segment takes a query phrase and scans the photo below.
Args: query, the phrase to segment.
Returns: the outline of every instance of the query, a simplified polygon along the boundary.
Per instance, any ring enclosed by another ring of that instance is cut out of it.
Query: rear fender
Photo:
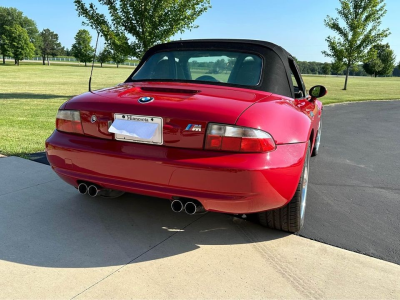
[[[237,120],[236,125],[241,126],[261,129],[271,134],[277,144],[283,144],[300,143],[309,141],[311,132],[311,119],[301,111],[298,107],[294,106],[290,100],[275,100],[273,101],[259,102],[253,105],[245,111]]]

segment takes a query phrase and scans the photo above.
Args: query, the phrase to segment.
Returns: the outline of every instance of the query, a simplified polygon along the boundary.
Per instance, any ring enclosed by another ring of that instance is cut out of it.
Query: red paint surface
[[[83,128],[85,135],[76,135],[55,131],[46,142],[46,150],[50,164],[59,176],[72,185],[77,186],[79,181],[87,181],[99,184],[104,187],[171,199],[174,196],[193,198],[201,201],[207,210],[235,213],[249,213],[280,207],[288,203],[293,196],[299,180],[305,155],[306,146],[312,132],[315,137],[318,126],[321,106],[319,101],[295,100],[264,92],[237,88],[199,84],[173,83],[126,83],[116,87],[77,96],[63,105],[64,109],[80,110]],[[204,149],[206,127],[209,122],[239,125],[263,130],[271,134],[278,146],[275,151],[264,153],[238,153],[218,152]],[[148,145],[114,140],[113,135],[107,132],[108,122],[113,120],[113,113],[120,113],[164,117],[164,145]],[[153,96],[155,101],[141,105],[137,100],[144,96]],[[184,131],[188,124],[202,125],[202,131]],[[90,119],[94,113],[98,121],[91,124]]]

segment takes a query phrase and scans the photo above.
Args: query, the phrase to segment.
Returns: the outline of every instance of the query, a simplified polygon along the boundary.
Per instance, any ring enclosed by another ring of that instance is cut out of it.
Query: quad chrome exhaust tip
[[[80,183],[78,187],[78,189],[79,193],[83,195],[87,193],[88,191],[88,186],[84,183]]]
[[[172,211],[178,213],[183,211],[184,209],[184,203],[182,201],[178,200],[173,200],[171,204],[171,207]]]
[[[80,194],[85,195],[83,194],[87,194],[91,197],[98,197],[100,196],[106,198],[116,198],[121,196],[125,193],[124,191],[109,189],[103,187],[97,184],[89,182],[80,182],[78,186],[78,190]]]
[[[103,190],[99,187],[94,184],[86,182],[87,183],[83,182],[78,185],[78,192],[83,195],[87,194],[92,197],[100,196]]]
[[[91,185],[87,188],[87,192],[89,196],[94,197],[98,196],[98,195],[100,191],[97,186],[93,185]]]
[[[186,203],[184,208],[186,213],[190,215],[205,213],[206,211],[203,205],[199,202],[194,202],[190,201]]]
[[[174,199],[171,203],[171,207],[172,211],[178,213],[183,211],[190,215],[200,214],[206,212],[206,210],[202,204],[198,201],[194,199]]]

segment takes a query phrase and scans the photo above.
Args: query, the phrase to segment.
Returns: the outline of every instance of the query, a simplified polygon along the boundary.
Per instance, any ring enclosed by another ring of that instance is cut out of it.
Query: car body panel
[[[271,95],[271,93],[228,87],[217,87],[212,85],[180,83],[160,83],[125,83],[113,88],[96,91],[91,93],[89,92],[73,98],[66,103],[64,109],[80,111],[84,133],[90,136],[108,139],[112,139],[114,134],[108,133],[108,124],[114,120],[114,113],[161,117],[165,120],[163,130],[164,144],[173,147],[178,147],[202,149],[206,127],[209,121],[233,125],[241,113],[254,103]],[[154,97],[154,101],[145,104],[139,103],[138,99],[146,96]],[[186,130],[189,124],[201,125],[201,131],[194,131]],[[90,119],[94,114],[98,120],[93,124]]]
[[[279,208],[289,203],[294,195],[300,179],[309,143],[313,148],[322,110],[322,102],[307,96],[298,96],[300,90],[305,94],[306,90],[293,58],[284,50],[274,44],[256,41],[235,41],[181,41],[153,47],[145,55],[137,69],[141,68],[149,56],[158,51],[199,47],[203,49],[221,49],[228,46],[239,51],[250,51],[263,57],[263,74],[258,86],[243,86],[214,82],[198,82],[194,80],[148,80],[136,81],[130,76],[126,82],[114,87],[86,93],[75,97],[63,104],[59,109],[80,111],[83,134],[66,133],[55,130],[46,142],[46,153],[53,170],[64,180],[76,188],[83,181],[105,188],[171,199],[179,198],[199,200],[206,210],[230,213],[252,213]],[[207,127],[211,123],[233,125],[262,130],[270,134],[275,142],[276,148],[269,152],[253,153],[214,151],[204,149]],[[116,113],[121,114],[162,118],[163,145],[155,145],[116,140],[114,134],[108,131]],[[139,103],[140,97],[152,97],[153,102]],[[291,81],[291,72],[295,72],[298,87]]]
[[[207,210],[235,213],[248,213],[281,207],[289,202],[294,193],[301,173],[307,143],[278,146],[275,151],[267,153],[230,153],[177,148],[162,146],[139,144],[94,138],[55,131],[46,142],[46,150],[48,159],[54,170],[58,175],[69,183],[77,187],[79,182],[86,181],[92,182],[104,187],[171,199],[175,197],[184,197],[200,200]]]
[[[277,145],[278,144],[283,144],[305,142],[309,140],[313,119],[310,114],[316,110],[315,104],[304,99],[302,100],[296,100],[276,95],[272,95],[265,101],[261,101],[250,107],[241,115],[235,125],[263,129],[272,135]]]

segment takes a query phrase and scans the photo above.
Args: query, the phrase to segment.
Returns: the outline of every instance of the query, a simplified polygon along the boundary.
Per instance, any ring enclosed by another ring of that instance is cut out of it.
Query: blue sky
[[[212,8],[196,20],[195,24],[199,25],[199,28],[177,35],[173,39],[220,38],[241,38],[266,40],[277,44],[283,47],[300,60],[325,62],[330,60],[321,55],[321,51],[326,49],[325,38],[331,33],[329,29],[325,28],[323,21],[326,15],[336,16],[335,8],[339,6],[339,0],[211,0]],[[82,23],[83,19],[78,17],[72,0],[16,0],[12,1],[6,0],[0,0],[0,6],[12,6],[22,11],[27,16],[36,21],[39,30],[47,28],[57,33],[63,46],[69,48],[74,41],[74,36],[79,29],[83,28]],[[382,21],[382,28],[389,28],[392,33],[384,42],[388,42],[397,56],[397,60],[400,60],[400,28],[399,24],[400,0],[386,0],[388,12]],[[91,31],[94,38],[95,33]],[[101,41],[99,48],[103,45]]]

